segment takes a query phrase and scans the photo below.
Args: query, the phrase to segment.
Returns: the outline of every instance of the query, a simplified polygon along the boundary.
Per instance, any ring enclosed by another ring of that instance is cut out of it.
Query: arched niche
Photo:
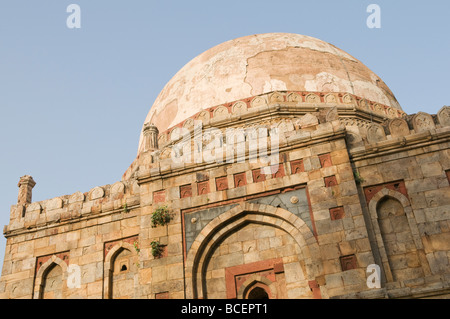
[[[35,278],[34,293],[34,299],[61,299],[65,298],[65,294],[67,286],[67,264],[61,259],[54,255],[40,266]]]
[[[383,265],[382,265],[386,278],[387,282],[403,281],[424,276],[424,272],[423,263],[424,259],[421,255],[423,252],[423,245],[413,213],[410,202],[406,196],[399,192],[387,188],[383,188],[373,196],[369,203],[369,210],[373,226]]]
[[[322,262],[317,241],[308,227],[302,220],[290,212],[281,208],[259,204],[241,203],[210,221],[197,236],[190,248],[186,260],[185,276],[186,280],[186,298],[191,299],[202,298],[208,298],[206,279],[206,271],[213,255],[221,244],[229,237],[250,225],[256,225],[270,227],[276,229],[282,233],[297,246],[300,253],[299,260],[301,258],[302,270],[294,270],[301,274],[300,277],[304,276],[305,285],[307,286],[309,280],[313,280],[322,274]],[[244,261],[243,263],[237,262],[235,267],[246,266],[252,266]],[[267,262],[263,260],[251,264],[258,264]],[[275,268],[273,265],[267,269],[271,269],[276,272]],[[217,273],[225,271],[222,269],[216,269]],[[293,263],[291,266],[296,267],[297,265]]]
[[[238,292],[237,297],[239,299],[277,299],[277,293],[273,283],[266,278],[261,276],[256,275],[252,275],[243,283]]]
[[[135,249],[134,246],[126,242],[120,242],[110,249],[105,258],[104,269],[104,299],[120,299],[135,298],[135,283],[137,283],[139,258]]]

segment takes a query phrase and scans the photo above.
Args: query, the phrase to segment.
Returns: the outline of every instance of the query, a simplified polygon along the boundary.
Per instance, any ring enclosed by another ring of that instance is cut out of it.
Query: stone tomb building
[[[303,35],[274,33],[248,36],[223,43],[199,55],[179,71],[161,91],[144,122],[136,159],[117,183],[32,203],[33,177],[25,176],[20,179],[18,202],[10,208],[10,223],[2,230],[7,242],[0,286],[1,298],[406,298],[445,298],[450,296],[450,107],[444,107],[436,114],[405,114],[385,83],[357,59],[328,43]]]

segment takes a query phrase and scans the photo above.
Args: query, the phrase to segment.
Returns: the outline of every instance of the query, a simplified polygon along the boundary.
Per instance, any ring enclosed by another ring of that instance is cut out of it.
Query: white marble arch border
[[[306,268],[306,272],[305,277],[309,280],[313,280],[322,274],[323,270],[322,258],[320,254],[318,243],[313,234],[304,221],[292,213],[284,209],[267,205],[243,202],[231,209],[215,218],[208,223],[197,236],[191,246],[186,259],[185,277],[186,281],[186,299],[201,299],[205,298],[203,273],[204,269],[208,263],[208,257],[215,247],[215,245],[235,230],[244,225],[250,223],[254,223],[272,226],[283,230],[291,235],[302,251],[302,257],[305,262]]]
[[[380,202],[388,198],[397,199],[403,207],[415,245],[417,250],[423,250],[423,245],[411,205],[411,204],[407,197],[401,193],[384,187],[373,196],[368,205],[370,216],[381,258],[387,281],[392,283],[394,280],[390,267],[388,258],[378,221],[377,208]]]
[[[104,266],[103,280],[104,286],[104,290],[103,299],[110,299],[111,288],[112,280],[112,276],[114,261],[115,257],[123,250],[129,250],[132,254],[137,255],[137,252],[132,244],[122,241],[112,247],[111,249],[105,257]],[[136,279],[133,281],[137,282],[138,271],[135,275]]]
[[[40,266],[35,278],[34,288],[33,299],[41,299],[43,291],[45,279],[45,275],[53,268],[53,265],[62,267],[62,281],[63,297],[64,295],[64,291],[66,286],[67,274],[67,269],[68,267],[65,261],[54,255]]]

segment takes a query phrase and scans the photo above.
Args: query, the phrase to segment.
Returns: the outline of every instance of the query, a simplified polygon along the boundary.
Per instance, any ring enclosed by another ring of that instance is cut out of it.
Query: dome
[[[318,39],[303,35],[284,33],[269,33],[242,37],[222,43],[197,56],[184,66],[165,86],[157,97],[143,124],[151,122],[158,127],[159,132],[163,132],[204,109],[274,91],[331,92],[350,93],[362,98],[391,107],[401,109],[394,95],[383,81],[361,62],[333,45]],[[142,148],[142,133],[138,149]]]

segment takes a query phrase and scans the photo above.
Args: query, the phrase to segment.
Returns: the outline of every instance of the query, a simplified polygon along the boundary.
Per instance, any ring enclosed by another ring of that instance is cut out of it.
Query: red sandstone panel
[[[113,247],[121,242],[125,242],[130,244],[134,246],[135,242],[138,242],[139,238],[137,234],[136,236],[128,237],[129,238],[124,238],[104,243],[104,256],[106,256]]]
[[[290,162],[291,166],[291,173],[294,174],[295,174],[306,171],[304,169],[304,167],[303,160],[299,159],[301,160],[295,160]]]
[[[156,203],[165,202],[165,190],[160,190],[162,191],[157,191],[153,193],[153,202]]]
[[[343,207],[335,207],[337,208],[332,208],[328,211],[330,211],[330,214],[331,220],[336,220],[341,219],[345,216],[345,212]]]
[[[180,186],[180,198],[183,198],[192,197],[192,187],[189,183],[189,185]]]
[[[308,282],[310,288],[313,293],[313,298],[316,299],[322,299],[321,295],[320,288],[316,280],[313,280]]]
[[[284,166],[281,162],[280,164],[276,166],[272,166],[271,169],[273,173],[272,177],[275,178],[277,178],[285,176],[285,173]]]
[[[169,292],[159,292],[161,293],[156,293],[155,295],[155,299],[169,299]]]
[[[350,255],[348,256],[346,256],[340,257],[341,267],[343,272],[344,271],[354,269],[358,268],[357,267],[356,255]]]
[[[319,160],[322,168],[327,167],[328,167],[332,166],[332,163],[330,153],[326,153],[326,154],[319,155]]]
[[[52,254],[44,256],[37,257],[36,264],[36,273],[37,273],[41,266],[50,259],[51,259],[53,255],[66,262],[67,265],[69,265],[69,252],[62,252],[60,253]]]
[[[392,182],[373,186],[365,187],[364,189],[364,193],[366,198],[366,202],[369,203],[371,199],[372,199],[374,195],[384,188],[390,189],[399,192],[404,195],[409,199],[406,188],[405,183],[402,181],[398,181],[396,182]]]
[[[332,175],[334,176],[329,176],[324,178],[325,186],[328,187],[332,187],[338,185],[337,181],[336,176]]]
[[[254,183],[266,181],[266,177],[263,173],[261,168],[259,168],[252,171],[253,181]]]
[[[243,173],[239,173],[234,175],[234,179],[235,185],[233,186],[238,187],[245,186],[247,183],[246,178],[246,174],[244,171]]]
[[[245,280],[244,278],[256,273],[267,278],[268,279],[273,282],[276,281],[275,272],[275,266],[278,272],[282,272],[284,271],[282,258],[277,258],[273,259],[246,264],[229,267],[225,269],[226,292],[228,299],[235,299],[240,286]],[[242,280],[238,280],[239,277]]]
[[[216,187],[217,191],[222,191],[228,189],[228,177],[226,176],[222,177],[220,177],[216,178]]]
[[[210,192],[209,181],[203,181],[205,182],[200,182],[197,184],[198,194],[198,195],[202,195],[207,194]]]

